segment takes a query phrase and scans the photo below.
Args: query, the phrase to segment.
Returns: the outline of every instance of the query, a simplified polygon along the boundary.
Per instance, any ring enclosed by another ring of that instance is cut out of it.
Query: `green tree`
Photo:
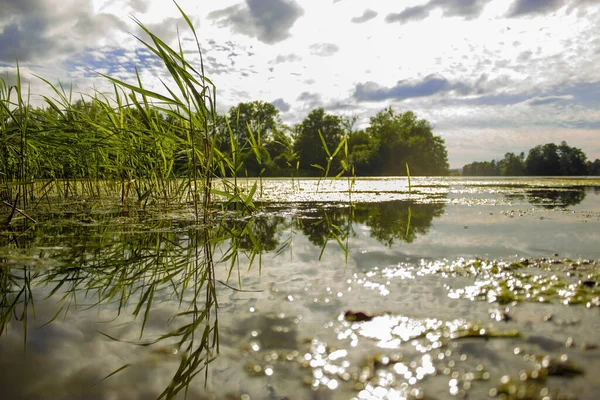
[[[278,109],[270,103],[259,101],[251,101],[253,102],[240,103],[230,109],[228,113],[229,123],[235,138],[239,146],[243,147],[249,142],[250,136],[249,129],[258,141],[259,135],[262,142],[268,141],[277,129],[280,122]]]
[[[586,163],[587,157],[581,149],[569,146],[564,140],[558,148],[558,152],[560,160],[560,167],[561,175],[568,176],[582,176],[587,174],[588,170]]]
[[[479,162],[478,161],[468,164],[463,167],[463,176],[499,176],[501,166],[499,161],[498,163],[495,160]]]
[[[558,152],[558,146],[552,143],[549,143],[543,146],[539,145],[530,150],[525,162],[527,174],[537,176],[556,176],[561,175],[560,160]]]
[[[411,173],[415,175],[447,175],[449,171],[446,148],[442,138],[433,134],[431,125],[427,120],[419,119],[412,111],[396,114],[393,109],[390,107],[381,111],[371,118],[367,133],[372,136],[377,150],[374,154],[375,160],[370,160],[373,167],[372,173],[378,175],[406,175],[406,162],[410,165]]]
[[[219,117],[216,129],[221,150],[230,160],[235,173],[243,173],[253,176],[259,175],[265,172],[271,175],[275,175],[278,169],[273,159],[286,153],[285,160],[290,159],[290,141],[285,134],[288,129],[280,119],[278,109],[270,103],[258,101],[244,103],[240,103],[229,110],[227,120],[223,117]],[[285,163],[280,158],[278,161]]]
[[[363,175],[372,175],[374,170],[373,163],[377,158],[377,151],[378,145],[373,136],[362,130],[356,132],[352,132],[349,136],[349,153],[350,163],[354,168],[356,173],[359,173]]]
[[[505,154],[504,158],[501,162],[500,173],[503,176],[521,176],[525,174],[524,158],[524,153],[522,153],[518,156],[511,152]]]
[[[600,175],[600,159],[597,159],[593,161],[595,162],[588,161],[587,164],[587,170],[588,168],[587,174],[589,175],[596,176]]]
[[[587,157],[581,149],[569,146],[564,140],[559,146],[552,143],[536,146],[530,149],[526,158],[522,151],[518,156],[511,152],[506,153],[502,160],[494,161],[474,162],[463,167],[463,176],[490,176],[494,175],[511,176],[527,175],[532,176],[577,176],[598,174],[599,161],[597,159],[594,163],[587,161]]]
[[[323,146],[319,133],[320,132],[329,151],[332,152],[336,149],[343,137],[344,132],[342,120],[339,116],[327,114],[322,107],[314,110],[304,119],[302,123],[296,126],[296,136],[293,149],[300,159],[300,167],[312,175],[317,175],[317,170],[311,168],[312,165],[319,165],[323,167],[327,164],[328,155]],[[340,165],[340,160],[336,157],[332,162],[331,167],[331,171],[337,171]]]

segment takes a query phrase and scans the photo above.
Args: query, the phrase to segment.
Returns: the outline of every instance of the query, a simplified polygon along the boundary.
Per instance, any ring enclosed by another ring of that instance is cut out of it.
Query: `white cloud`
[[[311,54],[316,55],[322,57],[326,57],[331,56],[338,52],[340,48],[336,44],[330,43],[316,43],[318,44],[313,44],[309,46]]]
[[[272,44],[280,42],[286,39],[290,36],[289,30],[303,13],[302,8],[293,0],[246,0],[245,4],[241,3],[230,6],[219,10],[213,11],[208,14],[209,19],[215,20],[219,26],[227,28],[231,27],[234,32],[258,38],[261,42]]]

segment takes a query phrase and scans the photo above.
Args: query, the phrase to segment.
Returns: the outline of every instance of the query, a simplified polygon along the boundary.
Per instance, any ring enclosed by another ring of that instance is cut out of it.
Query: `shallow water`
[[[258,212],[253,217],[235,218],[219,214],[232,229],[249,229],[264,251],[250,265],[243,253],[231,269],[230,260],[217,264],[215,274],[218,308],[209,310],[211,337],[218,330],[219,352],[208,366],[194,361],[206,324],[193,328],[195,344],[190,348],[178,346],[180,336],[163,337],[193,322],[204,306],[205,290],[194,294],[194,265],[203,253],[192,245],[200,234],[190,209],[182,206],[160,211],[125,210],[110,204],[65,204],[39,217],[37,227],[3,233],[0,251],[2,330],[0,345],[0,391],[7,398],[61,398],[134,399],[156,398],[170,385],[179,368],[198,374],[187,384],[188,398],[319,399],[485,398],[489,396],[595,399],[600,386],[600,265],[600,179],[506,179],[412,178],[410,190],[406,179],[386,178],[332,181],[277,179],[263,181]],[[229,242],[218,246],[215,259],[228,255]],[[241,252],[250,255],[251,239],[237,243]],[[247,192],[255,181],[240,181]]]

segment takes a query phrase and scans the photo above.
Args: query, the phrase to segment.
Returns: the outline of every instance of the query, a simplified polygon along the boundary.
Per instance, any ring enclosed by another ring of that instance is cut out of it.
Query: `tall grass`
[[[260,240],[255,237],[250,222],[232,229],[225,220],[215,218],[215,196],[219,196],[223,211],[235,202],[240,213],[253,213],[256,185],[246,194],[238,190],[236,178],[238,162],[235,150],[232,159],[219,150],[216,140],[216,87],[206,75],[199,40],[192,22],[182,9],[175,3],[195,41],[197,52],[195,60],[188,60],[180,39],[176,48],[171,47],[152,32],[139,20],[133,19],[148,39],[137,39],[164,64],[172,83],[162,82],[166,95],[145,87],[137,70],[135,82],[128,82],[99,73],[113,84],[113,94],[97,92],[75,98],[72,89],[38,76],[51,90],[54,96],[44,96],[45,108],[31,108],[29,91],[23,88],[19,67],[14,86],[0,77],[0,194],[5,226],[20,220],[35,221],[29,214],[42,204],[51,207],[62,201],[108,197],[119,200],[123,210],[161,206],[189,201],[194,209],[195,228],[188,232],[186,247],[164,238],[134,246],[123,242],[124,249],[90,261],[85,254],[65,261],[65,267],[49,271],[45,283],[52,286],[51,294],[62,294],[64,303],[54,318],[67,312],[80,290],[96,292],[98,304],[117,302],[119,312],[127,310],[127,304],[136,303],[131,314],[141,320],[140,341],[157,294],[166,287],[172,288],[186,308],[177,315],[186,322],[174,330],[151,341],[136,343],[145,346],[167,339],[177,339],[184,356],[169,386],[159,397],[169,398],[187,389],[192,379],[207,366],[219,349],[218,332],[218,307],[215,265],[225,263],[233,272],[241,253],[247,254],[251,265],[261,250]],[[11,268],[0,268],[1,315],[0,326],[4,329],[20,303],[24,322],[32,300],[28,277],[20,279]],[[216,189],[213,179],[226,175],[225,171],[233,172],[234,187],[226,181]],[[252,137],[252,149],[260,162],[260,136]],[[215,248],[229,246],[222,257],[215,258]],[[191,300],[184,301],[184,293],[193,293]],[[128,368],[126,364],[106,377]],[[15,287],[22,288],[16,294],[10,290]]]
[[[63,197],[82,196],[100,196],[106,181],[120,181],[122,202],[126,202],[131,195],[138,205],[184,200],[187,196],[193,202],[198,215],[202,221],[211,203],[212,178],[223,174],[217,172],[235,165],[216,147],[214,131],[216,123],[216,87],[205,75],[197,36],[191,21],[181,12],[196,40],[199,63],[188,61],[180,41],[178,50],[170,47],[136,20],[140,27],[150,39],[140,41],[162,60],[174,83],[174,88],[163,81],[167,96],[145,88],[136,70],[137,82],[129,83],[105,75],[114,84],[114,94],[96,92],[75,98],[71,89],[66,90],[61,83],[55,84],[41,77],[55,95],[43,97],[46,108],[34,108],[29,105],[29,92],[23,87],[18,67],[16,83],[12,86],[0,76],[0,179],[2,199],[11,205],[27,208],[33,198],[35,186],[50,188]]]

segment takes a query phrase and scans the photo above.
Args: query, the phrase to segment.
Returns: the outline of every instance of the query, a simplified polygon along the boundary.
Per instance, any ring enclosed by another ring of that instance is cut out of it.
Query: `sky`
[[[564,141],[583,150],[592,161],[600,155],[600,0],[380,0],[368,2],[357,0],[271,0],[221,1],[181,0],[177,2],[189,16],[198,32],[207,75],[217,86],[218,110],[223,113],[240,102],[259,100],[273,103],[280,111],[281,120],[290,125],[301,122],[314,108],[323,107],[329,113],[358,118],[355,129],[367,127],[371,116],[389,106],[398,112],[411,110],[432,123],[435,133],[445,139],[452,169],[470,162],[502,158],[506,152],[526,152],[534,145]],[[132,18],[137,18],[168,44],[177,45],[178,35],[189,58],[197,61],[197,51],[185,22],[174,3],[166,0],[0,0],[0,77],[14,83],[17,58],[24,81],[30,85],[33,104],[43,105],[42,94],[51,94],[51,89],[33,74],[83,93],[112,90],[109,82],[96,73],[105,73],[134,84],[136,65],[145,87],[165,94],[161,79],[168,83],[168,72],[135,37],[145,38]]]

